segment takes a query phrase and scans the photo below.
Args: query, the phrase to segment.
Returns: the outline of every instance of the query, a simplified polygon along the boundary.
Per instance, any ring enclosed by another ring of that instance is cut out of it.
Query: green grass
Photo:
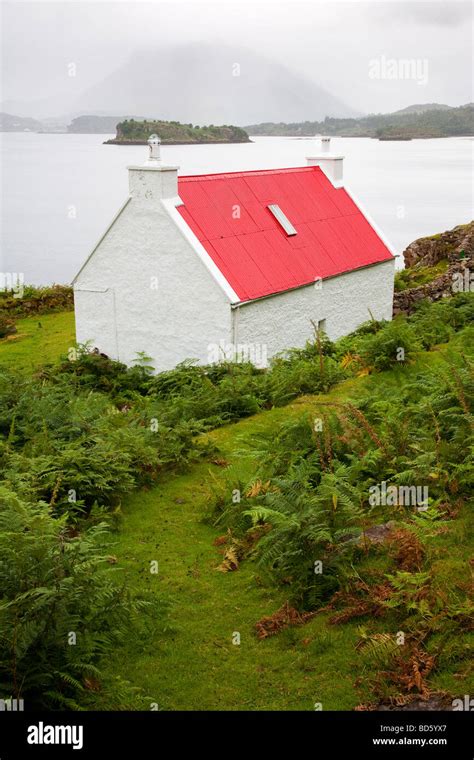
[[[171,477],[149,492],[136,493],[123,504],[123,519],[112,551],[126,574],[126,583],[138,593],[154,588],[172,600],[170,632],[146,631],[139,639],[133,638],[107,661],[106,671],[111,679],[116,673],[139,687],[147,697],[140,705],[146,710],[153,701],[165,710],[313,710],[315,702],[321,702],[324,710],[349,710],[372,699],[365,686],[355,687],[356,677],[367,672],[356,647],[361,620],[338,626],[328,625],[327,615],[319,615],[304,626],[286,630],[261,642],[255,635],[255,624],[261,617],[274,613],[286,600],[285,593],[265,585],[254,562],[245,560],[237,571],[224,574],[215,570],[222,558],[213,542],[223,531],[205,523],[213,482],[225,477],[226,468],[207,463],[192,466],[189,472]],[[267,411],[212,432],[208,435],[218,447],[221,456],[247,480],[258,470],[258,463],[251,456],[257,434],[276,428],[291,417],[314,414],[318,400],[348,399],[370,383],[383,383],[388,392],[406,379],[411,369],[406,368],[370,377],[349,380],[337,386],[326,396],[300,398],[289,406]],[[456,693],[464,687],[468,674],[451,673],[449,663],[435,683]],[[440,560],[444,574],[456,580],[461,566],[466,569],[466,554],[454,561],[448,549]],[[417,369],[441,361],[442,350],[419,355]],[[159,575],[152,575],[149,570],[152,559],[159,562]],[[383,622],[368,621],[374,630],[384,631]],[[240,632],[241,642],[238,647],[231,642],[234,632]],[[452,550],[459,537],[451,536],[445,539]],[[109,709],[98,696],[94,707]],[[449,526],[449,531],[461,529],[456,522]]]
[[[6,339],[0,340],[0,365],[27,371],[40,366],[58,361],[60,356],[67,354],[68,349],[75,344],[74,311],[65,311],[20,319],[16,323],[17,333]]]
[[[315,703],[321,703],[324,710],[353,709],[358,703],[372,701],[366,686],[355,686],[356,677],[365,671],[357,645],[359,620],[336,627],[328,624],[326,615],[319,615],[304,626],[289,629],[261,642],[255,636],[255,622],[277,610],[287,599],[285,591],[266,584],[256,563],[246,559],[235,572],[225,574],[215,570],[222,558],[213,540],[223,532],[205,521],[214,482],[225,478],[226,467],[203,461],[182,474],[168,474],[153,490],[137,492],[123,501],[121,522],[109,552],[116,556],[118,572],[134,594],[151,591],[170,598],[169,627],[165,630],[148,615],[143,615],[140,632],[134,633],[125,645],[110,654],[102,666],[108,683],[120,676],[141,689],[134,707],[147,710],[154,701],[164,710],[314,710]],[[219,455],[250,479],[259,467],[252,455],[257,434],[272,430],[291,417],[314,414],[319,400],[355,398],[363,388],[382,383],[387,393],[405,379],[408,368],[398,368],[390,372],[347,381],[336,386],[327,396],[301,398],[290,405],[261,413],[207,434],[219,449]],[[22,320],[18,324],[19,335],[13,340],[0,342],[0,362],[27,370],[58,359],[74,342],[73,313],[67,312]],[[449,532],[434,542],[440,582],[458,577],[465,582],[467,551],[464,540],[465,522],[458,520],[449,523]],[[468,673],[460,671],[449,662],[433,676],[433,685],[457,694],[469,692]],[[98,709],[129,707],[129,702],[109,691],[90,694],[90,707]],[[418,367],[441,361],[442,350],[419,354]],[[383,622],[367,621],[372,630],[383,630]],[[157,559],[160,573],[152,575],[149,564]],[[231,643],[235,632],[240,633],[240,646]]]
[[[351,709],[362,700],[352,685],[358,658],[356,624],[328,628],[325,616],[320,616],[304,626],[283,631],[280,635],[261,641],[256,638],[254,626],[259,619],[276,611],[287,600],[284,593],[264,585],[254,562],[244,561],[236,572],[222,573],[215,570],[222,557],[213,542],[222,532],[202,521],[207,510],[212,478],[222,477],[226,469],[209,463],[195,465],[187,474],[171,476],[151,491],[134,494],[123,506],[123,519],[112,550],[125,572],[127,585],[138,593],[154,587],[172,599],[171,616],[172,630],[166,633],[149,631],[139,649],[134,638],[108,661],[106,670],[111,677],[117,674],[142,687],[150,702],[157,702],[164,710],[313,710],[315,702],[321,702],[324,710]],[[250,457],[253,436],[293,415],[307,414],[314,409],[313,400],[307,399],[282,409],[271,410],[209,434],[229,464],[238,459],[240,472],[246,471],[250,477],[258,464]],[[159,575],[150,574],[151,560],[159,562]],[[231,640],[235,632],[240,633],[241,645],[234,645]]]
[[[123,506],[123,518],[113,551],[124,570],[127,583],[136,593],[155,588],[172,600],[171,618],[172,630],[167,633],[150,631],[139,643],[134,638],[109,660],[106,669],[111,678],[117,674],[142,688],[147,696],[141,703],[142,708],[149,709],[149,703],[157,702],[163,710],[313,710],[315,702],[321,702],[324,710],[347,710],[372,699],[366,686],[355,687],[355,680],[365,669],[356,646],[359,640],[358,627],[365,619],[334,627],[327,624],[327,615],[320,615],[302,627],[288,629],[262,642],[256,638],[254,627],[257,620],[276,611],[286,599],[285,593],[265,585],[255,564],[249,560],[243,562],[237,571],[225,574],[215,570],[222,558],[213,542],[223,531],[204,523],[214,479],[224,478],[226,468],[206,463],[195,466],[185,474],[171,476],[151,491],[134,494]],[[398,369],[392,372],[347,381],[334,388],[327,396],[301,398],[289,406],[265,412],[212,432],[209,436],[229,465],[238,465],[240,475],[251,477],[259,466],[251,456],[255,435],[275,428],[291,417],[314,414],[319,400],[339,400],[354,397],[361,388],[372,383],[383,383],[388,392],[402,381],[407,369]],[[468,674],[451,673],[448,666],[437,678],[437,684],[457,693]],[[451,567],[449,558],[442,558],[443,571],[452,577],[467,560],[464,556]],[[419,356],[418,368],[440,362],[441,351]],[[149,571],[151,560],[159,561],[159,575],[152,575]],[[373,631],[384,631],[383,622],[368,621]],[[240,632],[241,646],[232,645],[233,632]],[[448,545],[456,544],[459,537],[451,536]],[[449,530],[459,529],[454,522]],[[104,707],[99,698],[96,707]]]
[[[422,267],[418,266],[403,269],[397,272],[395,276],[395,291],[401,291],[427,284],[439,277],[447,271],[449,266],[449,262],[446,258],[431,266],[426,266]]]

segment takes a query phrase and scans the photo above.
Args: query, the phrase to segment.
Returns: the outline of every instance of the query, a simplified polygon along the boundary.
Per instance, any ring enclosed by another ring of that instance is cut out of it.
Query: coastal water
[[[147,148],[103,145],[110,135],[73,135],[22,133],[2,133],[1,138],[1,272],[24,273],[24,281],[32,284],[65,283],[70,281],[128,194],[127,165],[144,162]],[[345,154],[344,169],[345,181],[383,231],[399,254],[416,237],[437,233],[470,220],[473,215],[473,138],[455,138],[390,142],[361,138],[332,138],[332,151]],[[181,174],[190,174],[305,165],[305,157],[318,149],[317,140],[298,138],[255,137],[251,144],[174,146],[161,147],[164,162],[179,165]]]

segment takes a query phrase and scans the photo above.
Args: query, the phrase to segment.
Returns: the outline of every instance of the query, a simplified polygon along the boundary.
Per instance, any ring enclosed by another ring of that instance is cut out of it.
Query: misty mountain
[[[79,114],[74,108],[76,99],[64,93],[61,93],[53,97],[27,100],[23,99],[6,99],[0,103],[0,111],[15,114],[23,118],[31,117],[44,121],[66,124],[75,116]]]
[[[115,133],[118,123],[131,118],[137,121],[144,121],[143,117],[131,116],[109,116],[89,115],[80,115],[73,119],[71,123],[67,126],[67,133],[88,134],[102,134]]]
[[[348,117],[357,115],[354,110],[309,79],[293,72],[285,66],[267,59],[248,49],[198,44],[182,46],[164,47],[134,54],[127,63],[85,92],[76,103],[78,111],[92,113],[144,113],[147,117],[201,124],[242,124],[261,121],[280,120],[322,119],[326,116]]]
[[[41,130],[42,124],[37,120],[27,117],[22,117],[3,112],[0,112],[0,132],[13,132],[30,131],[37,132]]]

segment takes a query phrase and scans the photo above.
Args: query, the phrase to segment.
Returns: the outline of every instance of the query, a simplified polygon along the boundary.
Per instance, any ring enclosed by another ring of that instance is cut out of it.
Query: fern
[[[29,504],[0,485],[0,679],[16,698],[27,697],[31,704],[46,707],[55,702],[64,707],[75,705],[79,693],[84,690],[84,678],[91,675],[100,678],[99,660],[129,632],[136,615],[147,610],[151,604],[144,599],[134,600],[115,579],[116,570],[107,563],[104,551],[109,532],[104,524],[93,526],[76,537],[70,536],[66,528],[66,516],[59,518],[53,516],[46,503]],[[70,645],[69,637],[72,631],[76,637],[75,644]]]

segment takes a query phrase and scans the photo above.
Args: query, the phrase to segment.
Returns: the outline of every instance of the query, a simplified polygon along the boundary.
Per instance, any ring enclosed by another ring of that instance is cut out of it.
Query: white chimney
[[[335,187],[342,187],[343,183],[343,155],[337,155],[330,152],[330,137],[322,137],[320,149],[306,159],[308,166],[319,166]]]
[[[130,196],[145,201],[152,201],[168,198],[178,197],[178,166],[166,165],[161,162],[160,151],[160,138],[154,133],[148,140],[149,152],[148,159],[141,165],[128,167],[129,175],[129,184]]]

